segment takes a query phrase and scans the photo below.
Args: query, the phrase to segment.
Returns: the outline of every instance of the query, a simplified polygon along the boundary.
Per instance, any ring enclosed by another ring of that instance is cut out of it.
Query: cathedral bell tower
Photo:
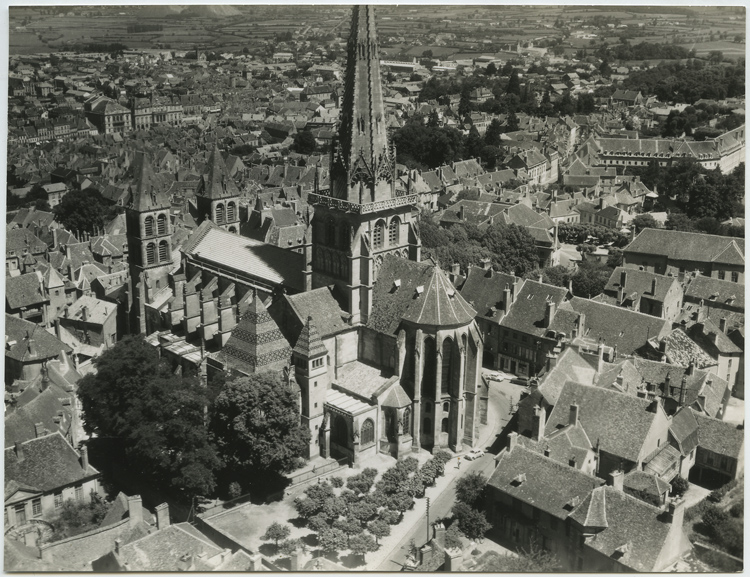
[[[316,179],[315,192],[308,195],[308,201],[316,207],[312,223],[313,235],[311,249],[306,255],[308,272],[312,277],[312,288],[335,285],[334,293],[341,302],[342,308],[351,314],[351,324],[366,323],[372,306],[372,289],[385,254],[392,254],[419,262],[421,246],[416,223],[418,195],[410,195],[397,188],[396,152],[389,139],[382,93],[379,57],[374,8],[370,6],[356,6],[353,10],[350,36],[348,42],[343,101],[337,137],[331,151],[330,189],[322,189]]]
[[[155,175],[148,157],[142,152],[137,152],[133,165],[133,179],[130,186],[131,204],[126,207],[126,230],[129,254],[130,279],[129,284],[129,317],[131,333],[147,333],[159,327],[148,327],[145,311],[145,305],[153,301],[155,293],[168,286],[168,275],[173,266],[172,253],[172,226],[170,216],[170,200]]]
[[[229,172],[219,150],[216,146],[211,154],[204,173],[201,177],[196,193],[196,199],[199,221],[210,220],[218,226],[230,232],[239,234],[240,230],[239,205],[240,192]]]

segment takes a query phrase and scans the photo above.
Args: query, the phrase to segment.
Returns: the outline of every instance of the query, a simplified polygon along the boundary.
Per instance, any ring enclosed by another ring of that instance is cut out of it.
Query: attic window
[[[416,293],[417,295],[421,295],[424,291],[424,286],[422,285],[416,287]]]
[[[566,505],[569,509],[573,509],[579,505],[581,501],[580,497],[578,496],[574,496]]]
[[[517,486],[522,484],[523,483],[527,480],[526,475],[525,473],[520,473],[522,474],[517,475],[512,481],[513,484]]]
[[[452,298],[455,294],[455,290],[453,289],[448,289],[447,292],[448,296]]]
[[[534,296],[533,294],[529,294],[527,297],[527,300],[532,300]]]

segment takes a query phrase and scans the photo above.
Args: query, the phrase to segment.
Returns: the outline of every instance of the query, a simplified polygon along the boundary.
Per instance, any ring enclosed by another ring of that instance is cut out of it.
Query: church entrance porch
[[[346,459],[350,466],[358,466],[361,457],[376,452],[376,438],[377,408],[339,390],[330,390],[324,408],[324,420],[319,432],[321,448],[321,456],[330,457],[337,460]]]

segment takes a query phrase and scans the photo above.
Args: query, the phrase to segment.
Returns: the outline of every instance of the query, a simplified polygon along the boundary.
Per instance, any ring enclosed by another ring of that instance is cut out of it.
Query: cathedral
[[[352,466],[368,455],[384,453],[399,459],[415,451],[447,448],[457,451],[476,445],[479,424],[486,422],[488,392],[480,377],[483,342],[473,311],[435,262],[421,262],[418,196],[396,191],[396,152],[388,136],[382,92],[379,54],[373,6],[357,6],[353,10],[340,124],[331,154],[329,187],[317,185],[306,201],[312,208],[310,233],[299,239],[300,252],[293,252],[240,236],[229,206],[236,206],[237,194],[218,166],[201,181],[198,199],[205,218],[182,248],[181,270],[167,274],[172,296],[155,306],[163,315],[148,326],[138,313],[163,284],[159,220],[164,202],[143,185],[128,215],[135,297],[131,309],[135,322],[164,353],[178,348],[204,370],[248,375],[264,371],[280,371],[284,384],[297,390],[302,422],[311,429],[308,458],[346,459]],[[186,323],[188,292],[199,295],[192,302],[200,304]],[[182,342],[178,343],[173,328],[182,326]],[[201,345],[188,344],[192,335],[199,335]],[[147,229],[146,219],[158,224]]]

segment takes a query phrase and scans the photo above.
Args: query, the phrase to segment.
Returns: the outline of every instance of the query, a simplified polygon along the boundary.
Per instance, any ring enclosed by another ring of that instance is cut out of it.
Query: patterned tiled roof
[[[328,351],[321,340],[317,329],[312,321],[312,316],[308,316],[307,321],[300,334],[294,347],[293,352],[309,359],[327,354]]]
[[[226,357],[229,367],[249,374],[263,371],[278,370],[289,364],[291,356],[291,350],[288,343],[274,321],[268,313],[261,299],[256,294],[242,318],[232,332],[222,352]]]
[[[407,321],[424,326],[461,326],[469,324],[476,317],[476,312],[464,299],[453,286],[443,271],[436,264],[421,291],[416,287],[400,287],[400,289],[413,290],[416,294],[402,318]]]

